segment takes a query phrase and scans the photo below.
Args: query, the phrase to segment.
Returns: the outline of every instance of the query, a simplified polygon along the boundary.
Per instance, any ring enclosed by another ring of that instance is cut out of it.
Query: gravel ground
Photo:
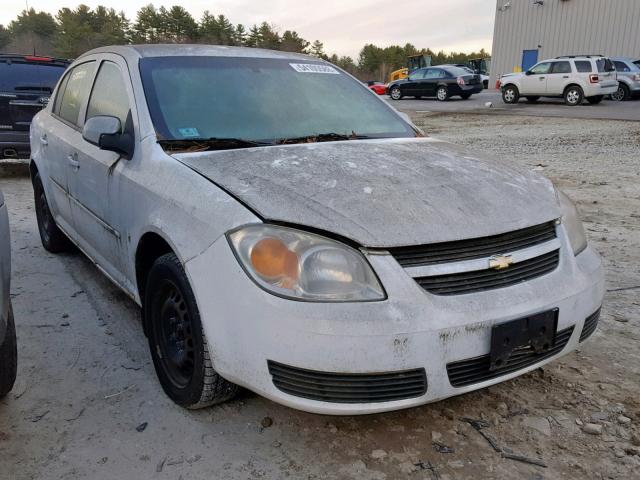
[[[398,412],[360,417],[328,417],[297,412],[246,392],[229,404],[194,412],[182,410],[166,399],[157,383],[135,305],[107,281],[79,254],[52,256],[43,251],[38,238],[29,182],[23,178],[0,178],[11,214],[14,278],[12,293],[18,327],[20,354],[19,379],[13,392],[0,403],[0,479],[44,478],[273,479],[473,479],[640,478],[640,322],[638,294],[640,290],[640,123],[466,115],[452,116],[420,116],[415,119],[428,133],[544,173],[578,202],[590,240],[603,255],[609,284],[599,331],[579,350],[537,371],[490,388],[434,404]],[[542,462],[544,467],[502,457],[462,416],[487,422],[481,432],[505,450]]]

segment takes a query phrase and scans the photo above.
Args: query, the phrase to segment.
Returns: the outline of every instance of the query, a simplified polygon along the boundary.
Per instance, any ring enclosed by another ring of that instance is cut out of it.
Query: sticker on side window
[[[199,131],[195,128],[179,128],[178,131],[182,137],[187,138],[191,138],[200,137]]]
[[[334,68],[328,65],[316,64],[306,64],[290,63],[290,66],[295,70],[300,73],[311,73],[334,74],[340,74],[340,72]]]

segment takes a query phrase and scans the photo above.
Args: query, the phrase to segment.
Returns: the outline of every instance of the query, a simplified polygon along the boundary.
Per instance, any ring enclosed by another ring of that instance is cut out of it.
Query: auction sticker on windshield
[[[335,74],[339,74],[339,71],[332,67],[328,65],[310,64],[306,64],[290,63],[291,67],[298,72],[303,73],[314,73]]]

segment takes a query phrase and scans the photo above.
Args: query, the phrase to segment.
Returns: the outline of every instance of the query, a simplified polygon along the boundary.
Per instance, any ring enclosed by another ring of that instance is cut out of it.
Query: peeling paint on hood
[[[483,159],[456,146],[430,138],[367,140],[302,144],[234,150],[173,154],[175,158],[222,187],[267,220],[286,222],[328,231],[349,238],[363,246],[380,248],[431,243],[492,235],[543,223],[558,218],[560,213],[553,187],[549,180],[531,172],[522,172],[503,162]]]

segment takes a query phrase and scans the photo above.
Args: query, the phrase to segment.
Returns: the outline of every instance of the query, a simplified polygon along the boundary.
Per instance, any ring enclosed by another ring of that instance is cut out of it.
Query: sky
[[[276,26],[282,31],[288,29],[295,30],[304,38],[310,41],[318,39],[323,42],[327,53],[352,56],[355,60],[364,44],[371,43],[381,46],[410,43],[419,48],[450,51],[478,51],[481,47],[490,52],[493,31],[495,2],[491,0],[396,0],[389,1],[371,0],[322,0],[311,2],[302,0],[189,0],[162,2],[147,0],[112,0],[72,2],[60,0],[2,0],[0,6],[0,24],[6,25],[27,6],[54,14],[62,7],[75,8],[79,2],[92,7],[101,4],[124,12],[130,20],[135,20],[136,11],[142,6],[152,2],[156,7],[178,4],[185,7],[197,20],[206,9],[213,14],[225,14],[233,24],[243,23],[247,26],[265,21]]]

